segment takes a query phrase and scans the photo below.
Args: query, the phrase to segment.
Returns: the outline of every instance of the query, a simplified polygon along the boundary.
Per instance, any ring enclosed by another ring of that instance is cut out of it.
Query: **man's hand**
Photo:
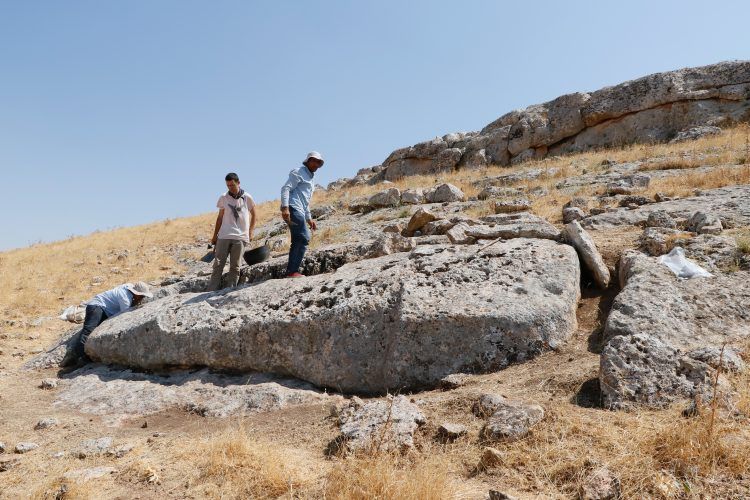
[[[290,212],[289,207],[282,207],[281,210],[281,215],[283,220],[288,224],[291,222],[290,216]]]
[[[317,229],[317,225],[315,221],[313,220],[308,220],[308,224],[311,230],[315,231]]]
[[[215,246],[217,243],[218,236],[216,235],[214,235],[211,240],[211,244]]]
[[[249,241],[252,241],[254,235],[252,230],[250,230],[249,233]]]

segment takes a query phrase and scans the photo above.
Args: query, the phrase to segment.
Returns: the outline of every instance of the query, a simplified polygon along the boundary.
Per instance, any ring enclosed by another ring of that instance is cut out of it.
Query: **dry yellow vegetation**
[[[368,456],[325,457],[323,450],[334,426],[326,419],[327,408],[306,408],[286,418],[260,416],[234,421],[207,420],[175,413],[162,419],[174,427],[168,437],[149,442],[150,431],[135,424],[118,432],[147,442],[121,459],[80,460],[66,457],[53,462],[48,455],[68,437],[47,437],[45,453],[25,456],[23,466],[0,475],[0,491],[25,491],[33,498],[244,498],[407,499],[476,498],[492,487],[535,498],[576,498],[589,471],[604,465],[619,478],[625,498],[739,498],[750,489],[747,476],[750,469],[750,372],[722,376],[737,392],[734,409],[704,405],[696,417],[684,418],[681,404],[662,410],[644,409],[622,413],[580,406],[574,401],[580,389],[595,373],[599,357],[587,350],[587,339],[601,328],[596,315],[599,299],[584,299],[579,313],[582,331],[563,350],[499,372],[480,376],[473,388],[429,395],[434,402],[428,409],[432,420],[455,419],[471,428],[468,436],[448,445],[436,444],[430,424],[415,436],[417,448],[404,456],[378,453]],[[196,258],[195,242],[208,242],[215,214],[203,215],[114,230],[0,253],[0,317],[7,332],[41,332],[32,324],[37,317],[57,315],[62,308],[124,281],[159,279],[180,272],[179,258]],[[718,135],[683,144],[641,145],[543,160],[510,167],[496,167],[401,179],[394,184],[401,189],[431,186],[438,182],[452,182],[474,197],[479,189],[473,183],[481,178],[536,168],[559,169],[550,176],[515,184],[527,188],[544,187],[550,193],[532,199],[535,212],[559,223],[560,206],[573,195],[596,192],[590,186],[562,193],[554,187],[561,179],[585,169],[592,174],[602,170],[605,158],[619,162],[651,160],[645,170],[656,164],[685,172],[672,178],[654,179],[646,194],[685,195],[703,189],[750,182],[748,127],[736,127]],[[548,416],[526,438],[511,444],[495,444],[504,455],[501,463],[480,471],[476,467],[485,445],[476,439],[481,422],[469,414],[470,400],[479,390],[493,391],[499,388],[510,397],[542,401]],[[352,200],[378,192],[383,186],[358,186],[344,191],[315,193],[315,203],[347,206]],[[111,464],[118,471],[104,478],[80,485],[63,477],[70,469]],[[352,227],[322,225],[314,245],[342,241]],[[65,327],[60,321],[43,324],[40,338],[24,345],[42,348]],[[76,437],[100,437],[86,417],[70,417]],[[11,388],[0,378],[4,393],[0,406],[7,410],[12,396],[28,387],[26,380]],[[278,201],[260,205],[260,225],[278,216]],[[734,233],[741,250],[750,254],[750,233],[741,228]],[[478,216],[493,212],[489,200],[470,208],[468,213]],[[715,170],[707,174],[691,172],[706,163],[697,156],[706,154]],[[44,411],[51,407],[51,395],[35,396]],[[619,249],[617,242],[601,244],[605,256]],[[362,220],[383,221],[376,213]],[[14,433],[30,432],[17,423]],[[744,357],[750,362],[750,346],[746,346]]]

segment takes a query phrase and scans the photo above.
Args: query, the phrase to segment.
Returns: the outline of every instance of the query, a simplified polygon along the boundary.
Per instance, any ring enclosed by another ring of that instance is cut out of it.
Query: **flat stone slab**
[[[618,226],[641,225],[645,223],[652,212],[663,211],[679,221],[685,222],[697,211],[710,213],[719,217],[725,223],[725,227],[737,227],[750,225],[750,185],[739,185],[705,191],[699,196],[692,197],[645,205],[632,209],[622,208],[612,211],[588,217],[580,223],[587,229],[605,229]]]
[[[553,241],[520,238],[499,243],[478,254],[476,248],[425,245],[408,252],[343,265],[334,273],[292,280],[271,280],[223,292],[175,295],[158,300],[105,321],[90,337],[85,348],[94,360],[146,369],[158,369],[173,366],[205,366],[213,368],[290,375],[312,383],[342,391],[380,393],[394,389],[437,385],[442,378],[451,373],[496,370],[532,357],[565,341],[575,330],[580,275],[578,258],[573,248]]]
[[[326,401],[330,398],[307,383],[298,380],[257,373],[242,375],[228,375],[211,372],[207,369],[190,371],[180,370],[165,374],[149,374],[100,365],[89,365],[66,376],[53,405],[86,413],[111,416],[115,424],[119,418],[143,416],[174,408],[179,408],[206,416],[216,417],[239,416],[283,408],[288,406]]]

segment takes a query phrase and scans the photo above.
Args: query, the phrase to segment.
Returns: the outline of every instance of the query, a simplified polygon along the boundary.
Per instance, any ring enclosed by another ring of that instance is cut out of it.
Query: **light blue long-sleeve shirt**
[[[311,220],[310,206],[310,202],[314,189],[314,183],[313,181],[314,175],[305,165],[291,171],[288,179],[281,189],[281,207],[291,207],[305,214],[306,220]]]
[[[133,293],[126,289],[126,285],[122,285],[97,295],[86,304],[93,305],[101,307],[107,316],[111,317],[130,308],[134,297]]]

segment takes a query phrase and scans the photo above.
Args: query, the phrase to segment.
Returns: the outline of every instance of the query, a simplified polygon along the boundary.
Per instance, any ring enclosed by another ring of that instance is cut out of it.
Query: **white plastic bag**
[[[700,266],[686,258],[685,257],[683,248],[679,247],[675,247],[669,254],[659,257],[659,262],[667,266],[677,277],[682,278],[707,277],[713,277],[710,273]]]
[[[59,319],[70,322],[75,323],[83,323],[85,316],[85,305],[77,305],[75,306],[69,306],[60,314]]]

